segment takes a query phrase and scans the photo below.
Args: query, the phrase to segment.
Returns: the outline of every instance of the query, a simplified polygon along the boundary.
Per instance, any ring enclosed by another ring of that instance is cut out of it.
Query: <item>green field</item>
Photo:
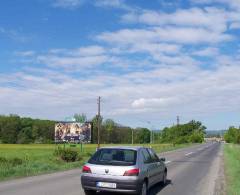
[[[66,162],[60,159],[54,155],[54,152],[57,147],[56,145],[40,144],[29,144],[24,145],[16,144],[0,144],[0,180],[4,180],[19,177],[29,176],[36,175],[44,173],[48,173],[62,170],[66,170],[74,168],[80,168],[83,163],[87,161],[87,160],[96,149],[97,145],[93,144],[89,144],[83,145],[83,150],[81,153],[80,144],[74,147],[66,144],[66,148],[71,148],[75,150],[79,151],[80,160],[76,162]],[[156,152],[160,152],[172,150],[184,147],[189,146],[189,144],[176,145],[174,146],[171,144],[153,144],[152,146]],[[144,146],[149,146],[148,144]],[[20,163],[18,162],[20,158]],[[63,145],[60,146],[63,147]]]
[[[225,168],[226,182],[227,194],[230,195],[239,195],[240,193],[240,178],[239,180],[240,172],[240,145],[229,144],[225,144],[224,149],[224,156]]]

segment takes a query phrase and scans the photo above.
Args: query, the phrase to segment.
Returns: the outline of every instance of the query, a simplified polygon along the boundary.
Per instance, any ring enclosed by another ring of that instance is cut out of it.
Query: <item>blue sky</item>
[[[35,118],[62,120],[76,113],[86,113],[89,119],[96,114],[96,100],[98,95],[102,97],[102,113],[105,118],[112,118],[122,124],[134,127],[143,126],[158,129],[175,123],[178,114],[182,123],[193,119],[202,121],[209,129],[224,129],[231,125],[239,126],[240,102],[240,46],[239,42],[240,28],[240,0],[154,0],[150,1],[142,0],[37,0],[27,1],[21,0],[7,1],[1,1],[0,15],[0,114],[8,114],[12,113]]]

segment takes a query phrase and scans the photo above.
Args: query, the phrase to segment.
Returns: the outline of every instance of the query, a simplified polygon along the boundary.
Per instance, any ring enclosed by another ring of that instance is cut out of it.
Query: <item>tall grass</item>
[[[239,195],[240,193],[240,145],[229,144],[225,144],[224,149],[224,156],[225,168],[226,182],[227,194],[230,195]]]
[[[77,144],[74,148],[73,145],[65,145],[35,144],[0,144],[0,180],[10,179],[18,177],[29,176],[58,171],[62,170],[66,170],[80,167],[83,163],[87,161],[88,159],[96,150],[97,144],[84,144],[81,151],[81,146]],[[73,162],[66,162],[58,158],[54,153],[54,152],[57,147],[68,148],[72,148],[78,151],[80,156],[79,161]],[[176,145],[174,146],[171,144],[153,144],[151,147],[155,149],[156,152],[160,152],[172,150],[179,148],[188,146],[189,144]],[[23,162],[14,164],[8,162],[12,162],[14,157]],[[146,146],[150,146],[149,144],[144,145]],[[103,146],[108,146],[106,145],[100,145]]]

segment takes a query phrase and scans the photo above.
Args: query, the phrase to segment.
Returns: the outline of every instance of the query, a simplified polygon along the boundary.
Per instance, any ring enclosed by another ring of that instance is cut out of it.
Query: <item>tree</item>
[[[4,117],[2,121],[1,122],[1,139],[3,143],[16,143],[17,141],[17,136],[19,132],[21,127],[20,118],[19,116],[15,115],[11,115],[8,117]]]
[[[79,114],[75,113],[74,116],[75,121],[81,123],[85,123],[87,121],[87,117],[86,114],[82,113],[83,114]]]
[[[106,141],[109,143],[114,143],[116,138],[117,138],[116,135],[113,134],[116,134],[114,130],[116,129],[116,127],[115,122],[111,119],[106,119],[103,124],[103,129],[106,130],[107,135],[106,136]]]
[[[150,139],[151,133],[149,129],[145,128],[137,128],[134,132],[135,136],[134,137],[134,143],[139,143],[143,144],[144,143],[150,143]]]
[[[11,115],[9,116],[0,116],[0,136],[1,142],[6,143],[32,143],[36,141],[36,142],[41,143],[51,143],[54,139],[54,131],[55,121],[43,120],[27,118],[22,118],[16,115]]]
[[[98,141],[98,136],[97,138],[98,134],[98,116],[95,116],[92,120],[92,126],[93,124],[92,131],[93,131],[92,134],[93,138],[92,136],[92,141],[93,143],[97,143]],[[100,139],[101,143],[103,143],[102,140],[103,142],[103,137],[102,133],[103,135],[103,131],[102,124],[103,119],[100,115],[100,128],[101,126],[100,130],[101,128],[100,135]]]
[[[170,142],[176,144],[192,142],[195,143],[200,143],[204,141],[204,136],[206,128],[207,127],[203,126],[201,122],[192,120],[192,121],[189,122],[185,124],[178,125],[174,125],[171,127],[167,127],[163,129],[161,139],[162,142]]]
[[[193,143],[202,143],[204,141],[204,137],[202,133],[195,131],[190,137],[190,141]]]
[[[18,135],[17,143],[23,144],[24,142],[24,144],[31,143],[33,142],[32,131],[31,127],[26,127],[22,129],[21,130]]]
[[[236,128],[232,126],[230,127],[229,127],[228,131],[225,133],[224,138],[226,142],[231,143],[240,144],[240,129]]]

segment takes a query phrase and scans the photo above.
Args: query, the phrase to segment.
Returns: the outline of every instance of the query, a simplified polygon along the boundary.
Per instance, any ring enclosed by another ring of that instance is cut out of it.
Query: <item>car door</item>
[[[152,161],[152,159],[147,149],[145,147],[143,150],[142,148],[141,154],[142,152],[144,167],[144,171],[145,171],[148,178],[148,184],[150,188],[153,184],[154,184],[156,179],[154,174],[155,172],[155,165]]]
[[[163,162],[161,161],[160,160],[158,156],[157,155],[154,150],[149,148],[148,150],[150,155],[153,160],[155,164],[156,169],[155,170],[155,183],[157,183],[161,181],[162,181],[164,171],[165,167]]]
[[[154,153],[147,148],[144,149],[144,154],[147,158],[146,165],[148,170],[149,180],[149,187],[155,184],[160,181],[159,180],[160,176],[159,177],[160,172],[159,167],[159,159],[154,156]]]

